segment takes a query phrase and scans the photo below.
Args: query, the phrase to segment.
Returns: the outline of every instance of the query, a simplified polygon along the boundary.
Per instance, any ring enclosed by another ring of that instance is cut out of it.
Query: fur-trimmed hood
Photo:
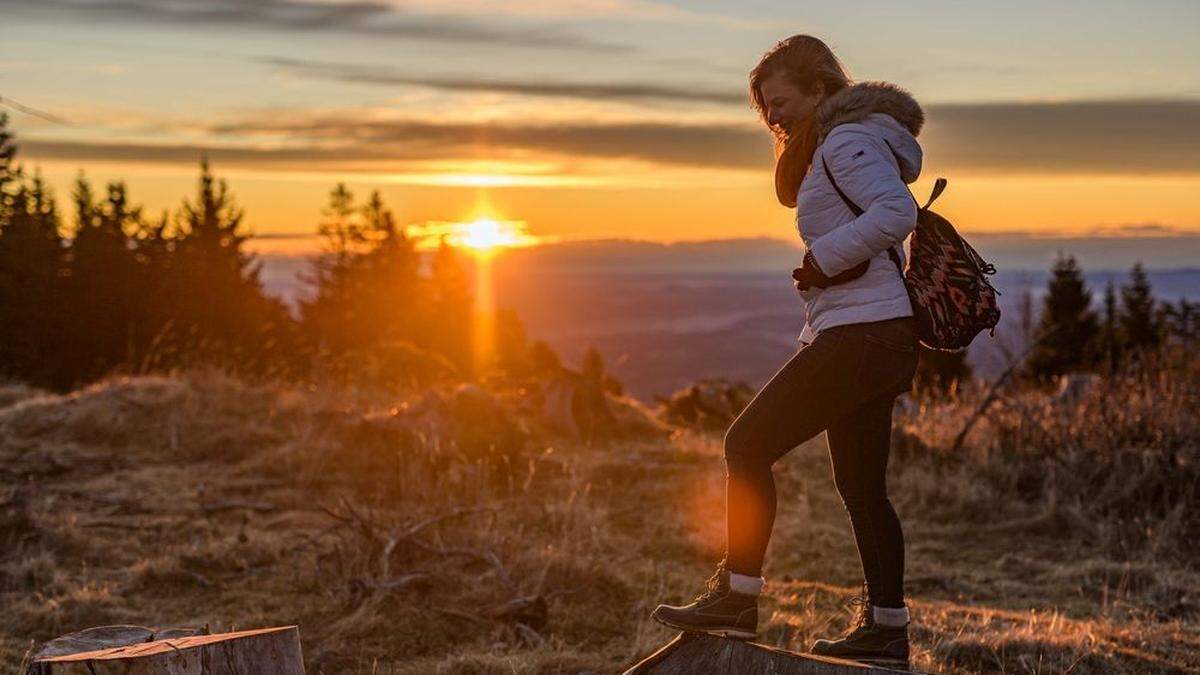
[[[866,81],[849,86],[831,95],[820,104],[816,110],[819,144],[833,128],[841,124],[864,121],[871,113],[883,113],[889,115],[914,137],[918,136],[924,122],[924,113],[914,97],[901,87],[883,81]]]
[[[924,123],[923,111],[911,94],[896,85],[875,81],[856,84],[840,90],[823,101],[816,110],[817,144],[821,146],[835,129],[844,125],[847,133],[852,129],[873,134],[885,141],[895,157],[903,182],[911,184],[919,177],[924,153],[916,139]]]

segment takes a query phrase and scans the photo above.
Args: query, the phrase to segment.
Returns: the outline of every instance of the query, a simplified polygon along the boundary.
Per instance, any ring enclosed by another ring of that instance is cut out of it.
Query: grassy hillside
[[[518,392],[427,392],[406,402],[357,392],[300,391],[247,385],[213,372],[111,380],[60,397],[15,386],[0,389],[0,644],[0,662],[15,671],[33,642],[89,626],[114,623],[230,629],[299,623],[309,673],[615,672],[672,635],[646,618],[655,603],[691,597],[711,571],[723,540],[723,465],[719,438],[678,430],[669,437],[584,445],[548,431]],[[935,672],[1100,673],[1181,673],[1200,669],[1200,568],[1194,560],[1200,498],[1200,368],[1186,357],[1098,386],[1073,405],[1034,391],[1002,396],[955,454],[947,451],[978,400],[904,410],[898,419],[890,487],[906,527],[910,602],[914,615],[915,666]],[[797,650],[844,625],[861,576],[846,517],[832,485],[822,436],[779,463],[780,515],[769,556],[762,641]]]

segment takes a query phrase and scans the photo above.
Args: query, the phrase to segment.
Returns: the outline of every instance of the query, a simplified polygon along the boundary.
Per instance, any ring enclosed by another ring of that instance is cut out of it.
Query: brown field
[[[237,629],[299,623],[309,673],[526,673],[618,671],[672,635],[646,618],[659,601],[689,598],[711,572],[724,536],[721,439],[677,430],[670,438],[583,444],[544,432],[508,392],[466,411],[427,397],[423,407],[363,393],[301,391],[244,384],[215,372],[192,372],[170,377],[114,378],[63,397],[12,386],[0,390],[0,660],[16,673],[34,643],[84,627],[116,623]],[[899,414],[890,489],[905,526],[916,667],[931,672],[1086,673],[1179,673],[1200,671],[1200,567],[1194,560],[1200,529],[1200,370],[1192,358],[1182,357],[1107,381],[1072,406],[1033,391],[1005,394],[955,454],[946,450],[980,396]],[[832,484],[822,436],[779,463],[780,514],[769,556],[762,642],[798,650],[847,623],[847,601],[861,579],[847,519]]]

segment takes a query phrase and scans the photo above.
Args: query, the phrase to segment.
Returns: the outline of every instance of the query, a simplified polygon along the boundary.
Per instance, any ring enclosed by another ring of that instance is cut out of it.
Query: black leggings
[[[727,566],[732,572],[759,577],[775,517],[776,496],[772,465],[796,446],[826,430],[835,483],[849,514],[872,604],[884,607],[903,607],[904,542],[900,522],[887,496],[885,477],[889,452],[892,408],[895,397],[910,388],[917,361],[916,339],[912,317],[844,325],[822,330],[813,342],[797,352],[756,395],[727,431],[724,444],[727,467]]]

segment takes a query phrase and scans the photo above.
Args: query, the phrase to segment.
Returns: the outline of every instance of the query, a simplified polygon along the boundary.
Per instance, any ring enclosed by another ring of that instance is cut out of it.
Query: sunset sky
[[[774,201],[770,142],[746,100],[747,72],[774,41],[801,31],[825,38],[857,80],[885,79],[910,89],[927,111],[925,171],[913,190],[922,197],[938,175],[951,179],[938,209],[967,231],[1118,235],[1200,231],[1200,8],[1196,0],[970,3],[670,2],[646,0],[409,0],[220,0],[0,0],[0,97],[46,112],[62,123],[10,111],[26,163],[40,167],[63,203],[80,168],[94,181],[127,178],[133,197],[152,213],[174,206],[193,189],[199,154],[207,151],[218,174],[228,178],[254,233],[279,235],[312,233],[332,185],[342,179],[362,195],[378,187],[402,223],[412,225],[486,218],[524,222],[534,236],[564,239],[618,237],[669,241],[754,236],[793,237],[792,212]]]

